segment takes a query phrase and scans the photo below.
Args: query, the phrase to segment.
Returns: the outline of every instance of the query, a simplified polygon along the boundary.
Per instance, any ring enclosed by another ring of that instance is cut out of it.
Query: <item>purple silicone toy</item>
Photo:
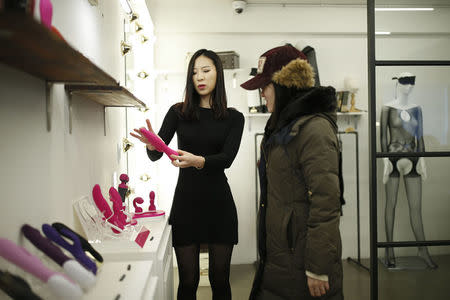
[[[41,233],[36,229],[27,224],[24,224],[21,229],[25,237],[35,246],[53,260],[59,265],[61,266],[67,261],[71,259],[62,252],[62,250],[55,245],[47,238],[41,235]]]
[[[73,280],[79,284],[84,290],[88,290],[94,286],[96,282],[95,274],[93,274],[79,263],[79,262],[65,255],[60,248],[55,245],[51,240],[46,237],[41,235],[40,231],[34,228],[27,224],[24,224],[21,229],[25,237],[35,246],[64,269],[66,274]]]
[[[67,250],[71,253],[78,262],[93,273],[96,274],[97,270],[97,267],[95,263],[87,257],[82,247],[79,239],[76,235],[69,231],[65,229],[61,229],[62,234],[69,238],[73,241],[73,245],[69,244],[60,234],[55,228],[48,224],[42,224],[42,230],[47,237],[51,240]]]

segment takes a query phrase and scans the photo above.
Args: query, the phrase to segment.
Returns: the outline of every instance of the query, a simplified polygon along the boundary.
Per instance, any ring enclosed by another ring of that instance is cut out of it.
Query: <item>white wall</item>
[[[123,108],[108,108],[106,115],[106,136],[104,136],[103,119],[103,106],[79,97],[73,97],[73,132],[69,135],[68,118],[68,100],[62,84],[55,84],[51,90],[52,128],[49,133],[46,128],[45,81],[0,63],[0,152],[2,203],[0,214],[0,236],[22,243],[19,233],[22,224],[27,223],[39,229],[43,223],[63,222],[81,232],[82,229],[73,211],[72,202],[84,196],[90,195],[94,184],[100,184],[105,192],[113,184],[113,172],[126,172],[126,157],[122,155],[118,144],[125,135],[125,120]],[[122,24],[123,16],[119,1],[100,1],[99,7],[93,7],[85,0],[53,1],[53,25],[58,28],[68,42],[117,80],[123,81],[123,59],[120,53],[120,41],[123,35]],[[10,264],[4,266],[2,261],[2,269],[11,269]],[[32,253],[34,247],[27,247]]]
[[[155,49],[155,67],[161,70],[178,70],[180,72],[159,76],[156,81],[156,108],[160,110],[155,116],[154,124],[158,129],[169,105],[182,100],[185,81],[186,53],[205,48],[217,51],[235,50],[240,56],[240,66],[243,70],[225,72],[229,105],[237,108],[242,112],[247,112],[246,92],[238,86],[248,77],[249,69],[256,66],[257,59],[264,51],[288,41],[301,48],[307,45],[316,48],[321,84],[343,89],[345,76],[350,76],[359,79],[360,88],[356,95],[356,107],[366,110],[368,106],[367,69],[366,8],[296,7],[283,8],[279,6],[264,7],[252,5],[240,15],[233,14],[229,1],[164,1],[146,0],[155,25],[156,40]],[[232,264],[251,263],[256,259],[255,206],[254,134],[263,131],[266,118],[246,118],[246,124],[240,150],[232,167],[227,173],[238,211],[239,223],[239,242],[234,251]],[[398,30],[403,34],[377,40],[378,59],[407,59],[398,55],[399,51],[411,53],[402,45],[406,44],[413,48],[413,56],[419,56],[425,40],[432,42],[440,52],[428,52],[426,57],[419,59],[435,59],[440,56],[446,56],[439,59],[448,59],[448,27],[440,26],[447,23],[449,12],[445,10],[433,16],[426,16],[423,27],[426,32],[435,32],[433,36],[411,34],[415,28],[403,25],[410,22],[410,15],[396,15],[392,21],[391,16],[377,15],[377,30]],[[353,136],[343,136],[345,194],[347,201],[341,223],[341,231],[343,239],[343,257],[357,257],[356,232],[356,204],[355,147]],[[369,239],[368,128],[368,116],[362,116],[356,124],[359,132],[361,221],[362,257],[369,257]],[[160,186],[168,202],[172,197],[177,173],[167,165],[163,167],[165,173],[175,177]],[[430,221],[430,214],[448,208],[444,202],[432,208],[428,207],[425,217]],[[342,117],[339,121],[340,128],[356,127],[351,120]],[[441,239],[448,238],[448,230],[440,228],[433,237],[439,235]],[[412,17],[417,24],[424,15],[416,14]],[[411,228],[396,228],[401,236]],[[232,80],[234,72],[238,85],[234,89]],[[449,195],[444,187],[439,194]],[[401,45],[401,50],[396,47],[387,47],[391,45]],[[385,238],[380,228],[380,240]],[[380,216],[380,227],[384,222]],[[405,223],[400,219],[399,224]]]

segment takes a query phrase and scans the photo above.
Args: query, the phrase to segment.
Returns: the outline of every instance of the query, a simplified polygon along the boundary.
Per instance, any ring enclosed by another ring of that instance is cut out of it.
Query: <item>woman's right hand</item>
[[[157,150],[156,149],[148,140],[145,136],[141,134],[141,133],[138,128],[137,130],[136,128],[134,129],[135,133],[131,132],[130,131],[130,135],[138,139],[143,143],[146,144],[147,149],[148,149],[151,151]],[[147,127],[150,132],[154,133],[149,119],[146,119]]]

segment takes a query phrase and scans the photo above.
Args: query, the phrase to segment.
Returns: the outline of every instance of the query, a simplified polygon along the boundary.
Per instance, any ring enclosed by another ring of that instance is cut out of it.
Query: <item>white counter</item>
[[[171,300],[174,298],[173,293],[173,264],[171,227],[167,221],[168,217],[164,217],[156,220],[138,219],[138,225],[143,225],[151,231],[143,247],[142,248],[133,241],[113,240],[92,244],[97,251],[103,256],[104,262],[98,274],[98,281],[96,285],[92,290],[85,294],[84,300],[104,299],[119,300],[138,300],[142,299],[149,300],[153,299],[158,300]],[[127,269],[130,264],[130,270]]]

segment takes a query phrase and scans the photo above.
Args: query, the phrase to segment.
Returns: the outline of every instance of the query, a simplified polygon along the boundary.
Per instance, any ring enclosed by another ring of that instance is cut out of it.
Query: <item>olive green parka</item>
[[[306,89],[286,106],[281,113],[275,129],[270,134],[266,132],[261,146],[260,173],[261,195],[258,219],[258,243],[260,262],[254,282],[250,299],[265,300],[297,300],[318,299],[311,296],[307,284],[306,270],[318,275],[328,275],[330,289],[327,294],[319,299],[339,300],[343,299],[342,283],[341,242],[339,227],[339,221],[341,209],[341,177],[339,165],[339,146],[337,137],[335,89],[331,87],[317,87]]]

